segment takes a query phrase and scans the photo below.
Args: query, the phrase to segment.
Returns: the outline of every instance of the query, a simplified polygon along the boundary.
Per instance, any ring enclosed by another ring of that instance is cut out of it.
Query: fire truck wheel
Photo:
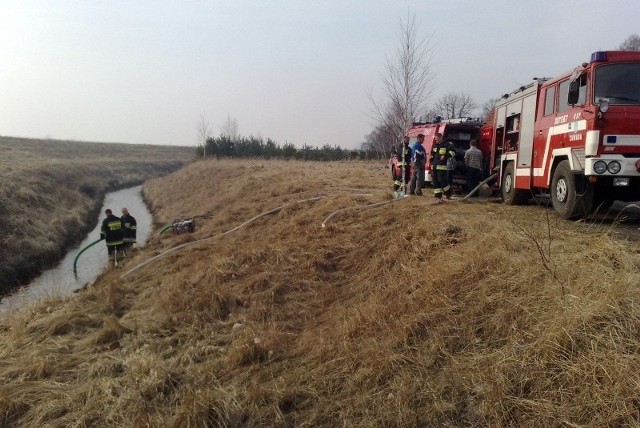
[[[506,165],[502,179],[502,185],[501,187],[503,200],[508,205],[517,205],[526,203],[530,197],[530,191],[515,188],[515,182],[514,165],[512,161]]]
[[[563,160],[557,166],[553,174],[551,187],[550,191],[552,204],[555,211],[564,219],[572,219],[581,216],[581,214],[587,214],[583,210],[581,198],[577,195],[576,190],[575,177],[570,168],[570,164],[567,160]]]

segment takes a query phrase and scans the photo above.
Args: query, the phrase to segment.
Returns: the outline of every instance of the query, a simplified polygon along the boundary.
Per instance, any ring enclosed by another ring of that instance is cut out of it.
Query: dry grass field
[[[174,171],[183,166],[193,158],[194,148],[180,147],[77,142],[0,137],[0,295],[12,287],[34,278],[42,269],[50,266],[61,259],[66,248],[80,241],[88,231],[92,229],[106,191],[142,183],[147,179]]]
[[[559,221],[549,209],[534,206],[510,207],[484,200],[436,205],[427,196],[391,200],[389,173],[382,164],[212,160],[198,162],[165,177],[151,180],[143,188],[159,227],[175,218],[197,216],[194,234],[158,234],[122,268],[109,271],[73,299],[49,301],[7,316],[0,326],[0,426],[33,427],[117,426],[122,427],[410,427],[576,427],[639,426],[640,420],[640,255],[637,244],[620,238],[610,224]]]

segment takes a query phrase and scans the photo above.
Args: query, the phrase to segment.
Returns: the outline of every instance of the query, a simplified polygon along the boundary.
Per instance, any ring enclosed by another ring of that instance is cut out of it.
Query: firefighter
[[[424,139],[424,134],[418,134],[416,143],[412,147],[414,171],[410,187],[417,196],[423,196],[422,189],[424,186],[426,155],[425,149],[423,145]]]
[[[404,136],[403,144],[397,156],[398,160],[396,173],[394,177],[394,190],[397,190],[404,185],[405,191],[407,186],[410,182],[411,174],[410,168],[411,158],[412,153],[409,144],[409,136]]]
[[[412,153],[411,149],[409,145],[410,138],[406,135],[403,140],[403,144],[400,156],[403,178],[403,182],[405,189],[410,182],[411,176],[411,172],[410,168],[411,164]]]
[[[446,202],[446,201],[443,197],[443,193],[447,200],[451,198],[452,188],[448,181],[448,175],[447,164],[449,159],[456,155],[455,154],[448,142],[443,142],[443,136],[441,133],[437,133],[435,139],[435,144],[431,152],[430,160],[432,171],[432,179],[434,196],[439,203]]]
[[[110,209],[106,209],[105,214],[106,218],[103,220],[100,233],[101,239],[105,239],[107,247],[109,260],[113,260],[116,267],[117,265],[117,255],[122,246],[124,238],[124,228],[121,219],[114,215]]]
[[[137,223],[134,217],[129,213],[127,208],[122,208],[122,215],[121,220],[123,224],[124,230],[123,248],[126,256],[126,252],[132,250],[133,246],[136,242]]]
[[[448,150],[454,154],[447,160],[447,182],[449,186],[453,187],[453,181],[454,171],[456,168],[456,161],[455,156],[456,156],[454,144],[450,141],[448,141]]]
[[[397,150],[394,147],[391,152],[390,166],[392,175],[393,185],[393,190],[396,191],[400,188],[401,184],[401,174],[398,164],[399,163]]]

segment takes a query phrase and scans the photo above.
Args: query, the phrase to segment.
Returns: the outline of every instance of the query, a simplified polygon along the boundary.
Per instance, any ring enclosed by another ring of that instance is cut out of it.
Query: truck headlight
[[[612,174],[617,174],[621,169],[621,165],[620,163],[616,161],[613,161],[609,163],[607,167],[608,171]]]
[[[606,172],[607,168],[607,164],[603,161],[598,161],[594,163],[593,167],[594,171],[598,174],[603,174]]]

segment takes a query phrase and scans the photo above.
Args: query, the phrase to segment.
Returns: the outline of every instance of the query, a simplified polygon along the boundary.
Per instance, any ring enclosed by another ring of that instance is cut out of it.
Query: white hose
[[[339,210],[334,212],[327,217],[323,222],[321,226],[324,228],[330,219],[340,213],[353,210],[359,210],[371,208],[391,203],[401,200],[409,199],[407,198],[398,198],[372,204],[356,206],[357,207],[350,207]]]
[[[400,198],[368,205],[361,205],[361,206],[345,208],[334,212],[327,217],[323,222],[321,226],[324,228],[331,218],[335,216],[340,213],[352,210],[359,210],[371,208],[383,205],[397,201],[406,199],[408,198]],[[472,190],[468,194],[461,199],[465,200],[471,196],[483,185],[495,177],[498,174],[494,174],[489,177],[480,183]]]
[[[164,257],[169,254],[186,247],[210,240],[225,236],[239,229],[264,216],[278,212],[283,208],[289,205],[306,202],[316,201],[322,198],[324,196],[290,202],[257,215],[241,224],[223,233],[213,236],[182,244],[172,248],[139,264],[128,271],[121,276],[121,280],[130,274]]]

